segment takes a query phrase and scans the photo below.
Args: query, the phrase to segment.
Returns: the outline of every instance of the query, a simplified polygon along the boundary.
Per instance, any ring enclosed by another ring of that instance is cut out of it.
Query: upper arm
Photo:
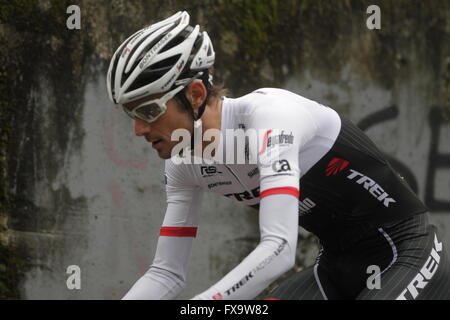
[[[189,176],[189,172],[185,165],[177,165],[167,159],[165,170],[167,206],[163,227],[197,227],[198,221],[198,212],[201,201],[201,191],[199,187],[195,185],[193,178]]]
[[[286,99],[278,101],[271,99],[267,99],[264,104],[257,106],[249,118],[249,127],[254,128],[258,131],[258,140],[257,149],[252,151],[257,153],[256,156],[260,173],[260,190],[261,198],[271,194],[282,193],[294,195],[298,198],[299,186],[299,182],[301,174],[299,163],[300,159],[299,154],[302,147],[313,138],[317,130],[314,120],[304,106],[298,104],[293,101]]]

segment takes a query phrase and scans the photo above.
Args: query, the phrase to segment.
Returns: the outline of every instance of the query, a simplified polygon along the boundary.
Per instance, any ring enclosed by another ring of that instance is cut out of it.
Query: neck
[[[203,114],[201,118],[202,120],[202,134],[204,135],[209,129],[221,130],[222,105],[222,98],[211,99],[211,102],[207,105]],[[217,143],[217,147],[219,143],[214,140],[216,139],[210,139],[213,141],[204,141],[202,138],[202,154],[206,147],[212,143]],[[215,151],[213,150],[211,155],[213,156],[215,155]]]
[[[205,132],[210,129],[216,129],[220,130],[221,128],[222,103],[222,99],[220,98],[214,98],[216,99],[211,99],[211,101],[206,107],[204,113],[202,117],[202,123],[203,129],[202,127],[203,132]]]

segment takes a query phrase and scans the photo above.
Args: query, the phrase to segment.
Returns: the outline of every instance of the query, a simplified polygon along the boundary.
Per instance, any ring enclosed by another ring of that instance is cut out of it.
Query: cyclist
[[[122,105],[125,112],[134,119],[136,136],[145,138],[165,161],[167,208],[153,263],[150,268],[133,286],[123,299],[174,299],[183,289],[186,282],[186,269],[193,240],[197,231],[197,216],[202,190],[209,190],[259,209],[260,243],[245,259],[218,282],[197,295],[193,299],[253,299],[270,284],[294,265],[299,224],[320,238],[321,250],[315,265],[288,278],[270,294],[270,298],[287,299],[449,299],[450,269],[445,248],[435,226],[429,223],[427,209],[385,159],[368,137],[350,122],[330,108],[285,90],[270,88],[260,89],[236,99],[227,98],[220,89],[212,85],[209,72],[215,61],[214,49],[207,33],[189,25],[188,12],[179,12],[174,15],[139,31],[127,39],[117,50],[111,60],[107,78],[108,93],[113,102]],[[251,155],[259,156],[257,163],[233,163],[215,161],[211,164],[174,161],[193,157],[190,150],[205,150],[214,145],[215,154],[226,154],[234,139],[227,138],[226,130],[255,130],[263,133],[255,148],[249,145],[237,149],[248,161]],[[218,141],[197,141],[192,138],[188,148],[178,149],[179,140],[171,138],[176,129],[186,129],[193,137],[196,130],[220,129]]]

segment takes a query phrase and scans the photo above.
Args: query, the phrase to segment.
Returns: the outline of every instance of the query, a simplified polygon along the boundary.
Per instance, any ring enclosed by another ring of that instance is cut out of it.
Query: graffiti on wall
[[[450,200],[437,199],[436,180],[439,171],[445,169],[450,169],[450,153],[445,153],[439,150],[440,143],[445,143],[442,138],[441,132],[443,127],[450,124],[450,119],[446,119],[443,114],[441,108],[434,106],[429,109],[427,120],[431,132],[430,139],[430,144],[427,167],[424,187],[424,202],[431,211],[437,211],[450,212]],[[389,120],[393,120],[397,118],[399,114],[399,108],[394,105],[371,114],[359,121],[358,125],[361,130],[365,131],[374,126]],[[417,195],[420,189],[413,171],[403,162],[388,154],[384,154],[391,164],[398,172],[407,181],[411,188]]]

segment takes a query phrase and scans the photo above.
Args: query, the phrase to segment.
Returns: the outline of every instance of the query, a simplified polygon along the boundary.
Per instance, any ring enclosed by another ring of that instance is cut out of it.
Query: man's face
[[[163,159],[169,159],[171,156],[171,152],[175,145],[177,145],[180,141],[171,141],[171,135],[174,130],[182,128],[192,131],[192,121],[191,116],[187,111],[183,110],[179,107],[174,99],[170,99],[166,104],[167,108],[166,112],[155,121],[151,123],[149,123],[137,118],[134,120],[135,126],[135,132],[136,136],[143,136],[152,146],[158,153],[159,157]],[[131,109],[146,101],[162,97],[165,94],[156,94],[123,105],[126,108]]]

